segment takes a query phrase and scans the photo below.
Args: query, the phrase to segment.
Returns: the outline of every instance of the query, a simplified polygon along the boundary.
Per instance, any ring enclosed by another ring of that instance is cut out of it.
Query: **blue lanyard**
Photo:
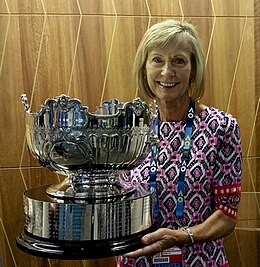
[[[155,200],[153,212],[154,219],[156,222],[158,215],[158,193],[156,180],[157,172],[157,155],[158,157],[157,151],[157,147],[156,145],[152,147],[152,153],[150,162],[149,179],[149,183],[150,187],[154,188],[155,192]],[[159,138],[159,114],[157,114],[155,123],[154,128],[155,133]]]
[[[183,215],[184,205],[184,181],[186,170],[189,160],[189,154],[191,146],[192,128],[195,111],[195,100],[190,99],[189,107],[187,116],[186,120],[185,135],[183,151],[183,155],[181,161],[181,165],[179,177],[177,187],[177,200],[176,215],[178,219],[181,219]],[[155,189],[156,195],[156,199],[154,209],[154,219],[156,220],[158,216],[158,196],[156,180],[157,172],[157,148],[155,145],[152,149],[152,155],[150,163],[150,169],[149,174],[150,178],[149,185]],[[159,137],[159,114],[157,114],[155,124],[155,134]]]

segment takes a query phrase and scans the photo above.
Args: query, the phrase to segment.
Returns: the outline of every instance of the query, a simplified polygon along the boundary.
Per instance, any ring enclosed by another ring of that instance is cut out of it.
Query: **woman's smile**
[[[179,84],[181,83],[177,82],[167,82],[157,81],[157,82],[162,88],[166,88],[169,89],[174,87],[178,85]]]

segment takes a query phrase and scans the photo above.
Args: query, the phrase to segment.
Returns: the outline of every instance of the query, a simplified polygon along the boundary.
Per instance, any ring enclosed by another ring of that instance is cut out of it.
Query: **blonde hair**
[[[156,24],[149,28],[145,33],[141,41],[137,50],[133,67],[133,73],[134,77],[137,87],[144,96],[154,100],[155,96],[151,90],[149,86],[146,78],[144,74],[145,65],[146,63],[148,54],[150,50],[156,47],[163,47],[169,43],[172,40],[177,37],[179,41],[186,41],[191,49],[191,62],[192,66],[191,75],[192,75],[190,83],[189,93],[190,97],[196,100],[201,99],[204,94],[204,68],[205,60],[204,53],[199,36],[193,25],[189,23],[185,22],[181,22],[171,19],[173,20],[167,20]]]

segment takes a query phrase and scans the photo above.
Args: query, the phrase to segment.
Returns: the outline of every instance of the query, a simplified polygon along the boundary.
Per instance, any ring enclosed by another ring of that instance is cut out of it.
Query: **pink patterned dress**
[[[218,209],[229,216],[236,218],[238,202],[240,202],[242,162],[240,136],[239,128],[236,119],[229,114],[212,107],[208,107],[194,117],[190,156],[185,177],[185,200],[184,213],[182,219],[183,226],[192,226],[201,223],[207,219],[214,211]],[[179,122],[160,122],[159,129],[160,144],[159,148],[157,182],[159,211],[158,220],[159,226],[172,229],[178,229],[176,214],[176,201],[178,177],[180,169],[185,132],[184,134],[186,122],[181,121]],[[229,266],[224,250],[223,239],[217,240],[194,245],[182,248],[183,262],[183,267],[225,267]],[[149,183],[150,155],[142,164],[132,171],[127,177],[132,184],[145,183]],[[151,257],[141,257],[136,260],[119,257],[118,266],[123,267],[135,266],[138,267],[148,267],[152,266]]]

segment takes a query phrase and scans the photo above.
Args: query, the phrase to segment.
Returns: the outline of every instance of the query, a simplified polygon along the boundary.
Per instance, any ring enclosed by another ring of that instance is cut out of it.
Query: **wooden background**
[[[259,162],[260,158],[259,134],[260,124],[260,1],[256,0],[38,0],[0,0],[0,267],[70,267],[115,266],[115,259],[108,259],[85,261],[66,261],[43,259],[27,255],[16,248],[15,239],[23,227],[23,216],[22,195],[24,190],[35,186],[58,181],[60,177],[40,167],[28,152],[25,140],[25,114],[19,96],[25,92],[30,100],[32,111],[38,111],[44,100],[64,93],[80,99],[94,111],[96,106],[104,99],[117,98],[123,101],[131,100],[139,94],[133,83],[131,73],[135,51],[142,36],[148,26],[167,18],[178,18],[187,20],[195,24],[202,38],[207,57],[206,68],[206,94],[202,102],[208,105],[212,105],[233,114],[238,120],[241,130],[243,153],[243,178],[242,197],[237,228],[233,234],[226,239],[226,248],[231,267],[260,266],[259,252],[260,202]]]

